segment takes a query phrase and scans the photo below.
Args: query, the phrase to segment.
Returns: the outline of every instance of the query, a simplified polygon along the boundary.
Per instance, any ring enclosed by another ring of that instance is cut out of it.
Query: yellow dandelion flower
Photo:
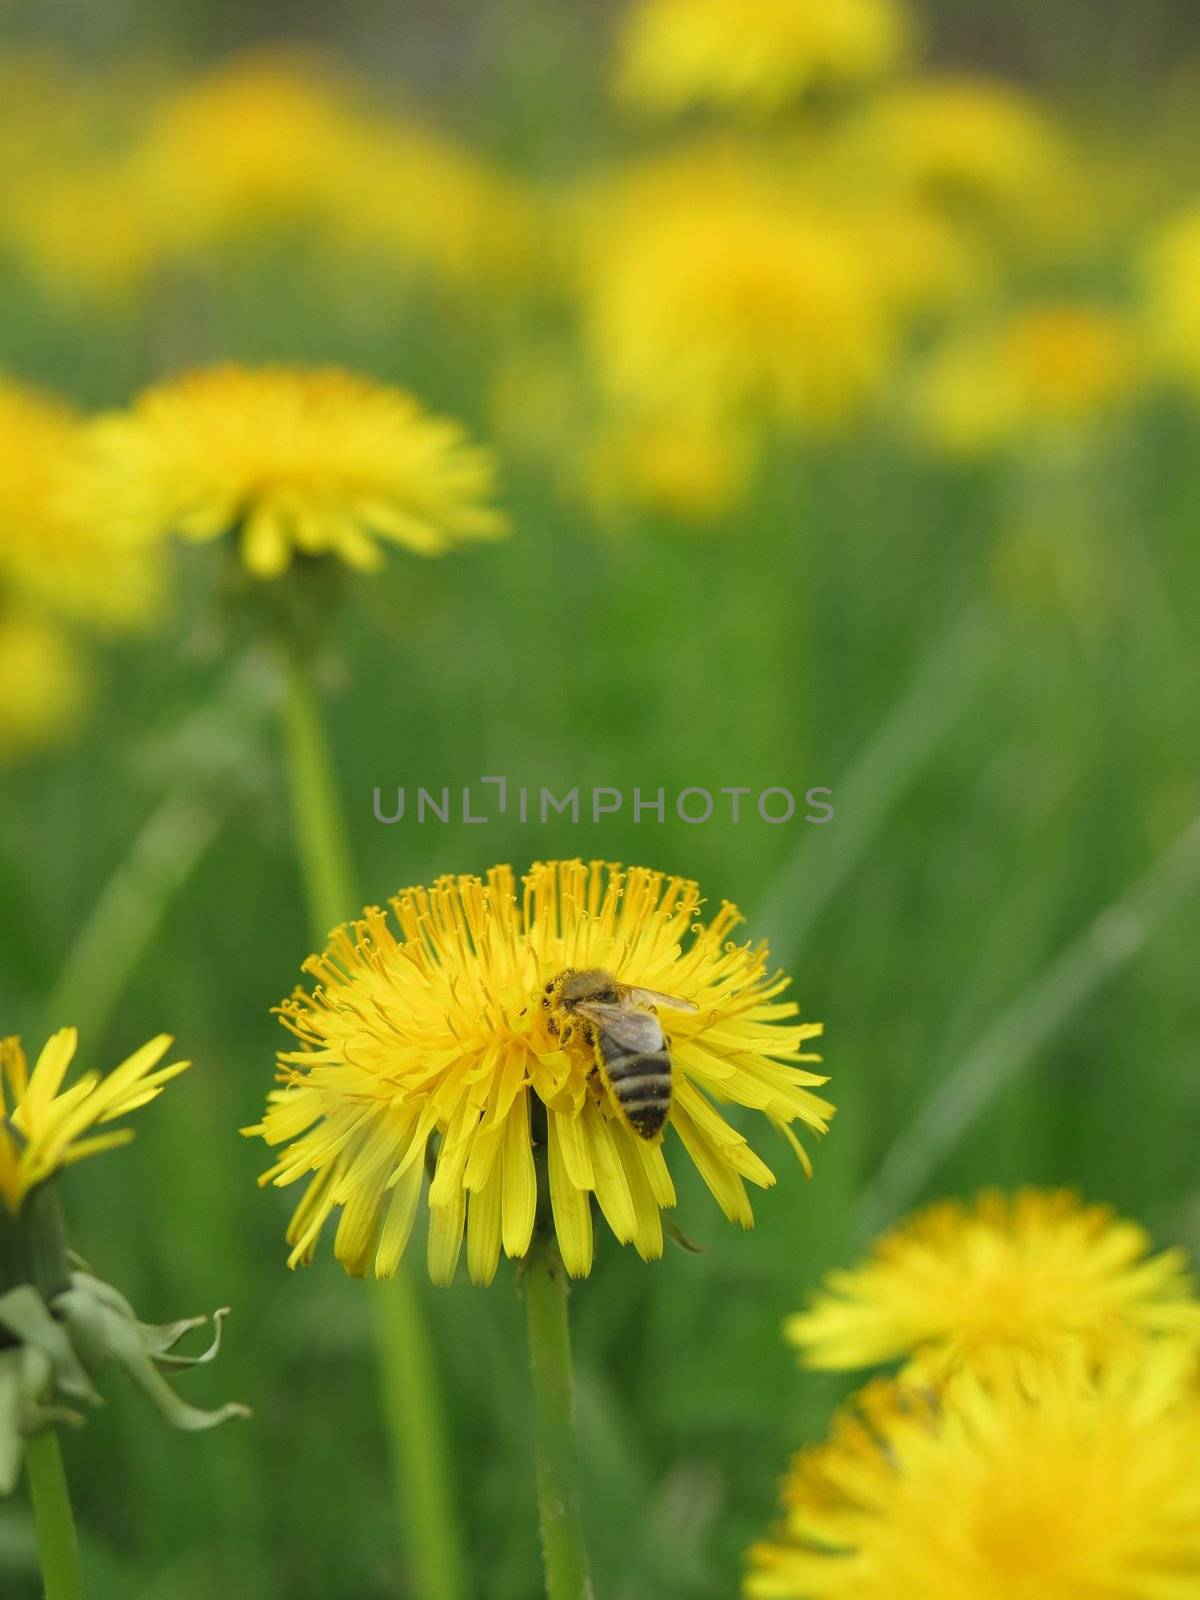
[[[1128,394],[1135,376],[1136,349],[1132,331],[1118,312],[1096,306],[1047,304],[1029,307],[1014,316],[1004,334],[1004,354],[1019,377],[1028,406],[1046,417],[1071,423],[1088,419]]]
[[[274,578],[288,569],[294,555],[333,556],[360,570],[375,570],[383,561],[379,540],[430,556],[459,541],[501,534],[504,520],[485,501],[494,488],[494,465],[489,453],[467,444],[458,423],[428,414],[411,394],[335,369],[245,368],[226,366],[193,373],[142,394],[130,411],[99,417],[86,430],[71,488],[74,505],[89,508],[95,525],[127,538],[172,534],[200,542],[237,532],[244,565],[257,577]]]
[[[1013,1372],[986,1382],[961,1374],[940,1398],[884,1381],[872,1385],[837,1419],[829,1443],[799,1453],[784,1485],[783,1521],[773,1538],[752,1548],[743,1593],[751,1600],[998,1600],[1182,1600],[1200,1587],[1200,1396],[1193,1350],[1170,1341],[1147,1350],[1131,1350],[1096,1372],[1075,1365],[1045,1371],[1035,1388],[1024,1387]]]
[[[817,90],[850,87],[875,80],[894,68],[907,53],[912,34],[908,15],[896,0],[823,0],[819,5],[796,0],[638,0],[626,16],[619,43],[616,92],[628,102],[653,112],[673,114],[700,103],[757,113],[772,112]]]
[[[768,971],[766,950],[730,941],[740,915],[728,902],[705,923],[697,885],[644,869],[568,861],[537,864],[518,884],[509,866],[407,890],[390,902],[398,934],[379,908],[334,933],[327,951],[305,963],[316,987],[285,1002],[280,1014],[302,1048],[280,1054],[280,1082],[255,1133],[286,1149],[261,1181],[282,1185],[310,1178],[288,1232],[291,1265],[310,1260],[325,1220],[340,1207],[334,1254],[354,1275],[394,1273],[413,1227],[428,1162],[428,1266],[435,1282],[451,1280],[465,1236],[468,1272],[477,1284],[491,1281],[501,1255],[524,1257],[546,1194],[566,1269],[575,1277],[589,1273],[593,1257],[593,1199],[617,1239],[649,1261],[663,1252],[662,1210],[676,1203],[663,1140],[651,1126],[666,1121],[728,1218],[748,1228],[753,1221],[744,1181],[770,1186],[774,1175],[716,1105],[739,1105],[763,1112],[808,1164],[791,1123],[822,1133],[833,1109],[812,1090],[826,1080],[807,1070],[803,1044],[822,1030],[795,1020],[797,1007],[780,999],[787,980]],[[667,1040],[670,1073],[635,1054],[640,1073],[619,1065],[619,1050],[645,1052]],[[613,1009],[623,995],[634,1005],[633,1040]],[[597,1030],[616,1028],[608,1072]],[[590,1017],[573,1007],[599,995]]]
[[[582,465],[583,488],[589,500],[601,514],[618,512],[630,506],[647,508],[689,523],[708,523],[726,516],[738,505],[747,491],[755,463],[754,441],[742,430],[695,418],[633,416],[614,423],[591,440]]]
[[[67,301],[123,302],[143,287],[159,259],[157,228],[136,168],[126,157],[148,95],[157,92],[156,71],[147,61],[132,58],[99,76],[88,77],[64,59],[44,52],[0,52],[0,234],[7,250],[39,284]]]
[[[318,59],[297,51],[275,49],[249,52],[218,64],[213,70],[172,91],[151,114],[132,160],[139,186],[145,193],[165,247],[185,252],[323,221],[334,211],[343,171],[339,148],[348,117],[346,93],[334,73]]]
[[[1102,1206],[1085,1205],[1071,1192],[1023,1190],[1011,1196],[985,1190],[969,1205],[953,1199],[935,1204],[882,1235],[863,1264],[831,1275],[809,1309],[789,1319],[785,1332],[811,1367],[849,1370],[909,1356],[923,1370],[1050,1356],[1077,1347],[1097,1360],[1128,1339],[1168,1333],[1200,1334],[1200,1309],[1181,1252],[1173,1249],[1152,1257],[1146,1232]]]
[[[992,284],[993,264],[967,229],[927,202],[872,200],[864,197],[865,203],[850,212],[848,221],[857,228],[867,259],[875,263],[877,280],[900,314],[917,319],[957,312],[977,301]]]
[[[4,687],[0,699],[0,760],[22,757],[44,746],[53,744],[71,731],[87,698],[84,673],[73,648],[63,634],[32,613],[6,613],[0,617],[0,682]]]
[[[0,375],[0,435],[5,441],[0,457],[0,584],[40,607],[97,625],[131,626],[152,620],[162,603],[161,580],[156,543],[128,530],[112,528],[84,513],[74,515],[66,502],[65,485],[77,440],[78,419],[70,407],[51,396]]]
[[[819,428],[837,427],[855,414],[876,393],[888,371],[894,340],[888,289],[864,254],[860,232],[840,216],[798,205],[795,192],[720,152],[702,150],[651,168],[597,199],[584,247],[584,315],[599,377],[615,401],[662,414],[752,417]]]
[[[918,431],[933,447],[950,455],[982,454],[1030,433],[1077,430],[1112,411],[1133,392],[1138,377],[1138,351],[1132,329],[1118,312],[1095,306],[1046,304],[1025,307],[995,328],[960,332],[931,356],[917,379],[912,411]]]
[[[1144,266],[1148,326],[1153,352],[1165,371],[1195,387],[1200,387],[1200,205],[1175,218],[1156,235],[1146,252]]]
[[[1029,228],[1035,223],[1051,229],[1064,226],[1073,196],[1073,163],[1065,139],[1037,104],[1017,88],[998,80],[950,76],[920,79],[888,91],[862,116],[858,134],[877,167],[879,182],[949,207]]]
[[[148,1042],[106,1076],[92,1070],[76,1080],[69,1088],[62,1087],[77,1048],[77,1030],[65,1027],[49,1038],[31,1072],[19,1038],[0,1039],[0,1198],[11,1213],[19,1211],[27,1194],[64,1167],[93,1154],[127,1142],[133,1135],[129,1129],[94,1132],[156,1098],[165,1083],[188,1068],[188,1061],[159,1066],[173,1040],[162,1034]]]
[[[342,170],[332,224],[334,241],[389,264],[421,272],[457,288],[518,282],[537,270],[541,225],[535,200],[517,180],[436,130],[392,116],[361,120],[344,128],[338,154]]]

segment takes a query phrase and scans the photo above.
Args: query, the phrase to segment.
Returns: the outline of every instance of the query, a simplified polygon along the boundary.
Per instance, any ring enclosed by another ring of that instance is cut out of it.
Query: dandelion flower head
[[[334,242],[411,272],[424,273],[435,281],[461,290],[479,284],[509,288],[535,272],[541,224],[537,202],[516,178],[434,129],[393,115],[361,118],[344,129],[341,145],[342,175],[333,226]]]
[[[597,199],[593,229],[584,228],[583,265],[585,323],[601,381],[614,401],[660,415],[669,412],[835,429],[858,412],[879,388],[888,369],[895,337],[887,286],[866,258],[859,231],[835,214],[803,206],[793,188],[723,152],[699,149],[651,166]]]
[[[880,178],[896,190],[932,200],[956,212],[965,211],[981,218],[1024,227],[1061,225],[1073,199],[1073,159],[1063,135],[1035,101],[1005,82],[966,76],[930,76],[888,89],[862,116],[858,135],[874,156]]]
[[[244,565],[258,578],[278,577],[296,555],[332,556],[362,571],[382,565],[381,542],[431,556],[459,541],[493,537],[503,532],[503,519],[489,503],[496,475],[490,454],[467,443],[457,422],[431,415],[408,393],[338,369],[246,368],[230,365],[195,372],[144,393],[129,411],[99,417],[88,427],[71,488],[75,504],[91,507],[96,524],[126,538],[172,535],[203,542],[236,533]]]
[[[1193,1349],[1172,1340],[1148,1350],[1129,1350],[1097,1371],[1080,1362],[1048,1369],[1032,1389],[1010,1372],[988,1381],[963,1373],[939,1395],[879,1379],[841,1414],[827,1443],[799,1454],[785,1480],[782,1523],[773,1537],[753,1548],[743,1591],[748,1600],[895,1600],[899,1595],[938,1600],[1180,1600],[1200,1582],[1200,1399]]]
[[[909,18],[897,0],[748,0],[637,0],[626,16],[620,42],[616,89],[623,99],[646,110],[672,115],[698,103],[762,114],[776,111],[816,90],[850,87],[878,78],[895,67],[908,51],[911,31]]]
[[[131,1129],[110,1129],[107,1125],[156,1098],[165,1083],[188,1068],[188,1061],[160,1065],[173,1040],[165,1034],[152,1039],[106,1075],[90,1070],[64,1089],[64,1081],[77,1049],[77,1030],[64,1027],[49,1038],[31,1071],[19,1038],[0,1039],[0,1200],[12,1214],[19,1210],[27,1194],[62,1168],[90,1155],[126,1143],[133,1135]]]
[[[599,431],[588,443],[580,469],[581,488],[600,515],[619,513],[630,507],[645,508],[688,524],[707,524],[728,516],[746,495],[756,462],[753,442],[745,430],[715,423],[710,419],[671,415],[660,418],[639,413],[624,417]]]
[[[72,470],[80,423],[73,409],[57,398],[0,375],[0,428],[5,444],[0,456],[0,586],[32,606],[100,626],[135,626],[155,617],[162,600],[157,543],[136,529],[111,526],[69,506],[66,484]]]
[[[952,337],[930,357],[916,384],[915,415],[920,433],[936,448],[950,455],[976,455],[1033,434],[1062,433],[1083,428],[1108,414],[1132,393],[1138,376],[1137,350],[1132,331],[1120,313],[1097,306],[1044,303],[1024,307],[994,329],[964,331]]]
[[[1161,1334],[1200,1335],[1200,1308],[1179,1250],[1152,1255],[1144,1229],[1070,1193],[1027,1189],[1011,1195],[986,1190],[970,1203],[950,1200],[933,1204],[880,1237],[866,1260],[851,1270],[832,1273],[808,1309],[788,1320],[785,1331],[811,1367],[850,1370],[908,1357],[925,1372],[1014,1358],[1017,1365],[1079,1348],[1095,1361],[1127,1342]]]
[[[62,738],[71,731],[86,700],[86,683],[77,653],[66,635],[43,617],[26,610],[5,610],[0,616],[0,681],[5,688],[0,700],[0,760],[23,757]]]
[[[759,1110],[808,1162],[791,1125],[819,1134],[831,1115],[803,1047],[821,1028],[796,1021],[796,1006],[780,998],[787,981],[768,972],[766,951],[730,940],[740,915],[727,903],[704,922],[697,885],[644,869],[568,861],[537,864],[518,882],[508,866],[404,891],[391,902],[392,921],[379,908],[334,933],[326,951],[305,964],[316,986],[284,1003],[281,1017],[301,1045],[280,1055],[280,1082],[255,1133],[283,1151],[262,1182],[309,1181],[290,1226],[291,1265],[310,1260],[326,1219],[340,1208],[334,1254],[353,1275],[394,1273],[413,1226],[428,1165],[428,1266],[434,1281],[450,1281],[465,1238],[471,1280],[490,1282],[501,1255],[526,1255],[540,1206],[551,1219],[568,1273],[586,1275],[593,1260],[593,1200],[616,1238],[651,1260],[663,1251],[662,1210],[676,1203],[667,1155],[676,1138],[728,1218],[748,1228],[753,1219],[744,1184],[772,1185],[773,1173],[717,1107],[723,1103]],[[695,1010],[660,1009],[673,1069],[667,1139],[638,1137],[598,1073],[595,1033],[555,1009],[546,991],[568,972],[603,969],[618,982],[677,998]]]
[[[1196,206],[1174,218],[1154,237],[1145,253],[1144,268],[1147,325],[1154,354],[1164,371],[1194,387],[1200,387],[1200,206]]]
[[[152,111],[130,163],[138,187],[146,195],[156,227],[166,250],[189,252],[326,221],[336,208],[342,169],[339,147],[349,120],[346,92],[337,75],[316,57],[296,50],[254,50],[228,59],[166,95]]]

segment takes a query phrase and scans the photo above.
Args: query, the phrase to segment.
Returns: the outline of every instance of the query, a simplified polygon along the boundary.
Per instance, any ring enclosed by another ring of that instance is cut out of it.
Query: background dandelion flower
[[[78,657],[66,635],[42,618],[24,610],[0,614],[0,758],[22,757],[57,740],[70,733],[87,698],[86,679]]]
[[[594,1072],[595,1054],[582,1028],[568,1029],[546,1003],[546,986],[568,969],[606,968],[618,981],[681,998],[696,1010],[661,1012],[674,1070],[669,1124],[726,1215],[746,1228],[753,1223],[744,1180],[767,1187],[774,1175],[713,1102],[752,1107],[782,1131],[808,1165],[791,1123],[822,1133],[833,1108],[811,1091],[826,1080],[807,1070],[802,1045],[822,1030],[795,1020],[797,1006],[779,999],[787,980],[768,973],[766,950],[729,941],[740,915],[729,903],[702,924],[697,885],[644,869],[568,861],[536,864],[519,884],[506,866],[405,891],[390,903],[399,934],[379,908],[334,933],[327,951],[305,963],[317,986],[284,1004],[281,1015],[302,1046],[279,1056],[281,1081],[261,1124],[246,1131],[287,1147],[262,1181],[285,1185],[307,1175],[310,1183],[288,1229],[292,1266],[311,1258],[324,1221],[341,1207],[334,1254],[353,1275],[394,1273],[413,1226],[429,1161],[429,1271],[438,1283],[453,1277],[465,1231],[471,1280],[490,1282],[502,1251],[515,1258],[528,1252],[540,1198],[536,1147],[545,1146],[550,1206],[564,1263],[573,1276],[588,1274],[593,1258],[592,1197],[616,1237],[650,1260],[663,1251],[662,1210],[676,1201],[662,1140],[637,1137]]]
[[[169,94],[152,111],[130,161],[131,176],[145,195],[164,250],[180,254],[326,224],[336,210],[341,171],[340,144],[349,116],[350,85],[316,55],[277,47],[249,51],[224,61]]]
[[[1194,205],[1159,230],[1144,253],[1143,270],[1147,329],[1154,354],[1165,372],[1194,388],[1200,387],[1200,205]]]
[[[935,1204],[883,1235],[863,1264],[831,1274],[808,1310],[788,1320],[785,1331],[810,1366],[846,1370],[910,1356],[924,1370],[993,1363],[997,1357],[1043,1358],[1076,1348],[1097,1360],[1128,1339],[1175,1332],[1200,1333],[1200,1308],[1179,1250],[1151,1256],[1148,1234],[1106,1207],[1085,1205],[1071,1192],[1023,1190],[1012,1196],[985,1190],[969,1205],[953,1199]]]
[[[256,577],[275,578],[287,569],[295,554],[333,556],[362,571],[382,565],[381,541],[431,556],[457,541],[497,536],[505,527],[499,513],[485,503],[494,491],[494,464],[488,452],[468,445],[457,422],[429,415],[412,395],[338,369],[246,368],[231,365],[196,372],[144,393],[130,411],[99,417],[86,431],[78,470],[70,483],[74,504],[91,506],[97,524],[125,537],[172,533],[201,542],[237,532],[244,564]]]
[[[39,607],[99,626],[134,626],[154,619],[162,599],[155,541],[135,528],[116,527],[83,514],[75,515],[66,501],[66,489],[80,421],[71,408],[52,396],[0,375],[0,436],[5,441],[0,457],[0,584]]]
[[[1119,314],[1098,306],[1045,303],[1024,307],[993,329],[962,331],[934,352],[917,379],[913,408],[917,427],[931,446],[950,455],[969,456],[1038,435],[1070,435],[1116,412],[1137,383],[1137,349],[1132,330]]]
[[[988,1382],[963,1374],[940,1397],[878,1380],[838,1417],[828,1443],[797,1455],[785,1482],[783,1523],[773,1538],[753,1547],[743,1593],[751,1600],[887,1600],[910,1595],[930,1600],[1179,1600],[1200,1582],[1200,1405],[1194,1351],[1173,1340],[1129,1352],[1097,1373],[1076,1364],[1048,1369],[1033,1393],[1011,1373]]]
[[[911,31],[909,18],[897,0],[823,0],[819,5],[783,0],[639,0],[624,20],[617,73],[617,91],[626,101],[652,111],[671,114],[702,103],[769,113],[806,96],[811,90],[854,86],[877,78],[895,67],[907,52]]]
[[[1076,168],[1068,142],[1039,102],[1002,80],[964,75],[933,75],[898,84],[865,109],[856,136],[874,164],[876,179],[903,193],[923,197],[960,216],[1000,225],[1002,232],[1023,236],[1026,246],[1035,238],[1056,238],[1068,222],[1077,223]]]
[[[830,430],[857,416],[885,379],[897,331],[887,283],[870,265],[860,231],[836,215],[797,205],[793,190],[721,147],[683,153],[632,175],[597,200],[582,233],[583,307],[587,336],[601,382],[615,402],[649,414],[762,421]]]
[[[355,254],[381,260],[396,269],[462,290],[475,286],[502,291],[534,278],[544,265],[539,256],[541,223],[535,198],[517,179],[437,130],[397,116],[359,118],[343,130],[340,147],[342,169],[332,233],[335,243]]]

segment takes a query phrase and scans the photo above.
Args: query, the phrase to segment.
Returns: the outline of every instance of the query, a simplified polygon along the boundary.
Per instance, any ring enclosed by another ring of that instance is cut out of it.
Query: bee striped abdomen
[[[639,1136],[646,1139],[654,1138],[665,1123],[670,1105],[672,1084],[670,1059],[666,1050],[651,1052],[629,1053],[603,1048],[609,1042],[602,1039],[600,1051],[613,1096],[622,1112]]]

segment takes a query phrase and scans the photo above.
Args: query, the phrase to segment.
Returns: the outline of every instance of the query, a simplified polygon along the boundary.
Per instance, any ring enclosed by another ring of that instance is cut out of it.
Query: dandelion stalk
[[[330,929],[350,917],[359,906],[354,871],[332,762],[319,705],[310,678],[294,650],[289,657],[289,676],[283,712],[287,753],[290,767],[294,830],[313,934],[322,945]]]
[[[403,1262],[393,1280],[371,1283],[385,1417],[395,1471],[397,1504],[411,1564],[412,1592],[445,1600],[461,1600],[466,1591],[458,1523],[452,1505],[440,1388],[420,1302]],[[322,945],[330,928],[347,919],[359,907],[351,855],[322,715],[311,678],[297,648],[288,651],[288,681],[282,714],[292,793],[294,831],[314,936]]]
[[[567,1302],[568,1279],[552,1230],[545,1230],[535,1239],[524,1269],[523,1284],[534,1393],[534,1421],[540,1532],[548,1600],[590,1600],[593,1595],[582,1518],[574,1387]]]
[[[69,1492],[57,1432],[53,1427],[32,1435],[26,1446],[26,1464],[32,1495],[45,1600],[82,1600],[84,1592],[77,1537]]]

